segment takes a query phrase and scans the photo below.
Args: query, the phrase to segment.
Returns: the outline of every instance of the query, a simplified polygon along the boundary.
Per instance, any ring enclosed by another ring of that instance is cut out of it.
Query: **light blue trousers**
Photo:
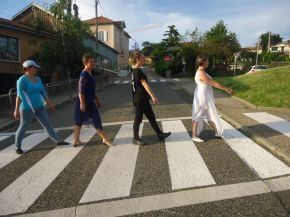
[[[45,108],[43,107],[36,111],[36,113],[32,113],[34,112],[30,110],[20,110],[20,125],[16,133],[15,139],[15,143],[17,148],[21,148],[21,146],[24,135],[32,121],[34,116],[37,119],[46,131],[52,140],[56,143],[61,141],[58,134],[55,132],[52,126]]]

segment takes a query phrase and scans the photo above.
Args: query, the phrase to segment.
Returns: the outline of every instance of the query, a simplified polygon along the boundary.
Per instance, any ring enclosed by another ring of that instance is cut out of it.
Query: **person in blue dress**
[[[36,76],[37,72],[40,67],[36,62],[32,60],[28,60],[23,63],[23,70],[24,74],[17,81],[17,93],[15,110],[14,115],[15,119],[20,119],[20,125],[17,131],[15,136],[16,152],[18,154],[24,154],[21,146],[24,135],[27,129],[32,121],[34,117],[38,120],[45,130],[46,130],[50,137],[58,145],[68,145],[69,143],[64,142],[54,130],[52,126],[45,108],[45,102],[54,112],[55,107],[49,98],[43,85],[40,77]]]
[[[91,54],[84,54],[82,59],[83,65],[84,63],[84,68],[80,75],[78,91],[79,91],[79,96],[76,101],[75,108],[75,112],[74,119],[75,123],[74,134],[74,139],[73,143],[75,147],[76,147],[82,144],[80,140],[80,134],[81,126],[85,123],[92,123],[97,133],[102,139],[104,144],[108,146],[112,146],[112,142],[109,139],[106,133],[104,132],[100,115],[98,110],[101,106],[101,102],[99,98],[96,94],[96,82],[94,76],[92,75],[92,71],[94,67],[95,63],[94,58]]]

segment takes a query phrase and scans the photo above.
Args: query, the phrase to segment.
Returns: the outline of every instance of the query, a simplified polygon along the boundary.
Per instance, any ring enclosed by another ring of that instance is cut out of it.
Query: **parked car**
[[[266,65],[259,65],[255,66],[250,67],[252,68],[247,72],[247,74],[254,73],[260,71],[262,71],[268,69]]]

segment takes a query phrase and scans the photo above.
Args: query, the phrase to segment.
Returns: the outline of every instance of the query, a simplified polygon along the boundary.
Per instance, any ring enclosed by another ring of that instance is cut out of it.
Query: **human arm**
[[[228,88],[224,86],[218,82],[215,81],[211,79],[206,75],[204,71],[200,71],[199,78],[201,81],[214,87],[218,89],[220,89],[230,94],[232,94],[235,92],[230,88]]]
[[[151,97],[154,104],[159,104],[159,100],[158,99],[155,95],[148,83],[147,83],[145,79],[142,79],[141,82],[142,85],[150,96]]]
[[[50,99],[47,94],[47,92],[42,83],[41,79],[39,77],[38,79],[40,80],[42,87],[41,91],[40,93],[43,99],[51,110],[54,111],[55,111],[55,106]]]
[[[15,109],[14,114],[14,118],[17,120],[19,120],[20,116],[19,108],[20,106],[21,100],[19,96],[16,96]]]
[[[81,76],[79,80],[78,90],[79,92],[80,108],[81,111],[84,112],[85,112],[86,108],[85,99],[85,88],[87,84],[87,78],[86,78],[83,76]]]
[[[101,100],[97,94],[95,97],[96,103],[98,108],[101,108],[102,104]]]

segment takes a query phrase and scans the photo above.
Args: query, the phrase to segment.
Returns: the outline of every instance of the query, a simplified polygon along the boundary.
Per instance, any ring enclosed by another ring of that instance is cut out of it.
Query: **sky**
[[[210,29],[216,22],[223,19],[229,30],[236,33],[240,42],[243,47],[254,45],[258,40],[260,34],[270,31],[275,34],[279,33],[284,39],[290,39],[290,0],[209,0],[205,1],[199,0],[106,0],[100,0],[101,6],[98,11],[99,15],[105,16],[113,20],[121,20],[125,21],[127,28],[125,29],[132,37],[130,44],[133,45],[135,41],[141,45],[142,41],[159,42],[162,40],[164,32],[167,30],[169,25],[175,25],[179,32],[183,34],[187,31],[193,31],[196,27],[203,33]],[[33,1],[33,0],[0,0],[0,17],[9,19],[20,10]],[[81,19],[89,19],[95,16],[94,0],[74,0],[78,5]],[[46,6],[55,0],[34,0],[38,4]],[[134,32],[135,30],[144,29],[154,26],[157,28],[144,30],[139,32]]]

